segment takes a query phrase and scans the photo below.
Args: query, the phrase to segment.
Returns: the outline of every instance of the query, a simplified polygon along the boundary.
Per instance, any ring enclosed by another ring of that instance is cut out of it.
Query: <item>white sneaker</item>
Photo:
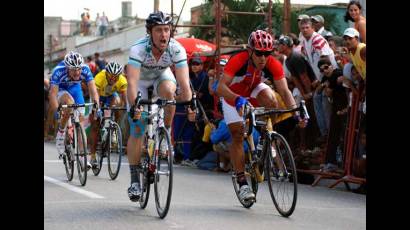
[[[56,137],[56,146],[59,156],[60,156],[64,153],[65,149],[64,143],[65,135],[65,131],[58,130]]]
[[[239,192],[239,197],[241,201],[246,201],[255,200],[255,194],[253,193],[248,185],[244,185],[240,187]]]

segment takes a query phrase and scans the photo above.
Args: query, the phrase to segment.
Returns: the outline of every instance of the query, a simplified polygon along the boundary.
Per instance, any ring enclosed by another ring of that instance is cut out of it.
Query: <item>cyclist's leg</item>
[[[252,96],[256,96],[256,98],[259,104],[264,107],[268,109],[278,108],[279,106],[278,101],[273,91],[270,87],[263,83],[260,83],[254,90],[251,95],[252,98]],[[283,170],[283,166],[282,162],[279,157],[274,157],[275,161],[279,169]],[[272,124],[273,127],[276,119],[276,115],[271,115],[270,117]],[[274,145],[275,144],[273,142],[272,145]],[[272,147],[274,147],[276,150],[275,146]]]
[[[119,107],[123,104],[126,104],[122,102],[120,97],[118,93],[116,92],[114,92],[110,98],[110,99],[109,103],[110,107]],[[121,118],[123,114],[123,111],[119,110],[115,110],[117,111],[114,111],[115,115],[115,121],[119,124]]]
[[[232,139],[232,143],[229,149],[230,156],[232,164],[237,175],[238,174],[243,174],[245,165],[243,143],[244,139],[243,135],[244,135],[243,119],[237,112],[235,108],[227,103],[223,99],[222,103],[224,118],[229,128]],[[245,183],[247,182],[242,180],[245,178],[239,178],[238,176],[238,180],[241,179],[241,183]]]
[[[128,194],[129,198],[133,201],[137,201],[139,199],[141,192],[139,181],[140,181],[138,167],[140,163],[142,146],[145,130],[145,122],[143,118],[142,118],[134,122],[128,115],[128,119],[130,126],[130,133],[127,144],[127,155],[130,169],[131,185],[128,189]],[[138,87],[138,91],[140,91],[143,99],[148,99],[148,93],[147,88],[153,84],[152,79],[151,81],[139,80]]]
[[[239,115],[234,106],[228,105],[224,99],[223,101],[223,112],[226,123],[230,131],[232,138],[232,143],[229,149],[230,158],[236,174],[237,178],[237,182],[240,186],[238,197],[242,201],[255,199],[255,195],[250,188],[247,181],[245,174],[245,162],[243,142],[244,140],[244,133],[243,118]]]
[[[154,82],[154,93],[164,99],[173,100],[176,89],[176,81],[174,76],[170,69],[171,68],[167,68]],[[165,112],[164,121],[165,127],[169,130],[172,124],[172,122],[175,112],[175,106],[167,105],[164,110]]]
[[[96,164],[95,158],[96,160],[96,151],[100,126],[100,121],[97,117],[97,119],[95,119],[96,114],[94,114],[94,110],[90,115],[89,118],[89,122],[91,123],[90,138],[90,157],[94,164],[95,162]],[[104,106],[106,103],[107,97],[104,97],[100,96],[99,100]]]
[[[264,83],[259,83],[252,92],[251,94],[251,98],[256,98],[257,101],[259,105],[268,109],[278,108],[278,101],[273,91],[269,86]],[[272,122],[272,126],[273,126],[276,119],[276,115],[271,115],[270,117]]]

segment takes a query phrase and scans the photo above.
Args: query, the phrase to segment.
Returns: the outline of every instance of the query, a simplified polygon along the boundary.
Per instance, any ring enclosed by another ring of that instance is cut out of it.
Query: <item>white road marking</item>
[[[56,179],[44,175],[44,180],[49,182],[60,186],[72,191],[83,195],[94,199],[100,199],[104,198],[104,197],[98,194],[82,189],[71,185],[60,181]]]

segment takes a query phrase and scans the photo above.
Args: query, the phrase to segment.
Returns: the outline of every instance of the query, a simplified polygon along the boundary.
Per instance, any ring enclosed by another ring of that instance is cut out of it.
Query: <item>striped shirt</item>
[[[338,66],[334,56],[334,52],[333,52],[325,38],[316,32],[314,32],[308,41],[306,38],[302,36],[301,35],[302,54],[306,57],[312,68],[315,73],[316,76],[319,81],[322,79],[322,74],[321,74],[318,66],[317,65],[320,59],[320,56],[324,55],[329,56],[331,63],[334,68],[338,68]]]

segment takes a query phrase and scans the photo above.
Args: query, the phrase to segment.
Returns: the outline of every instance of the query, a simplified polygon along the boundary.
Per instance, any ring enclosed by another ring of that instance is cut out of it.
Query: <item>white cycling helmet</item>
[[[116,76],[122,73],[123,67],[123,66],[116,62],[109,62],[106,67],[107,68],[105,68],[107,72],[113,75],[117,75]]]
[[[79,53],[72,51],[71,51],[65,56],[64,61],[64,63],[67,68],[81,68],[83,63],[84,63],[83,57]]]

